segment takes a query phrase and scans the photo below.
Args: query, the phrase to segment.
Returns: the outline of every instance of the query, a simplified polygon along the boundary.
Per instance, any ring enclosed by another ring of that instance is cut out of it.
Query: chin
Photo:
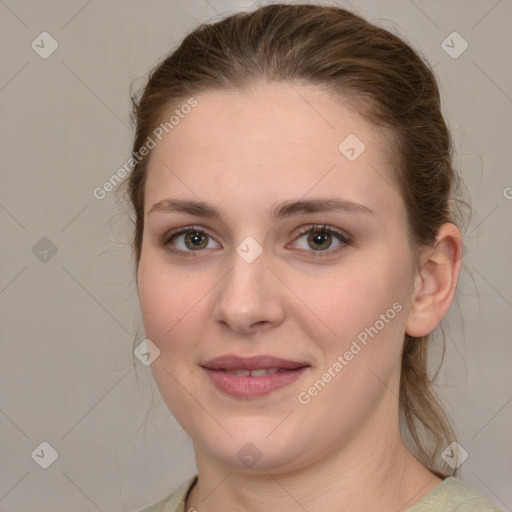
[[[208,437],[208,432],[201,433],[197,432],[200,443],[208,453],[208,456],[213,456],[227,465],[233,467],[238,471],[254,473],[281,472],[296,469],[300,458],[304,457],[304,447],[309,444],[302,434],[299,438],[293,435],[294,429],[286,428],[279,424],[282,418],[271,420],[267,418],[258,423],[254,418],[248,417],[242,421],[226,423],[226,428],[233,437],[227,434],[215,439]]]

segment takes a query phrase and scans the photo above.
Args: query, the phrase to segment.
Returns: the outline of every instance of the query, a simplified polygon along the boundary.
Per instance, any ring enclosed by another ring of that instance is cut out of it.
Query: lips
[[[232,355],[227,355],[215,358],[206,362],[201,365],[217,389],[229,395],[240,398],[253,398],[262,396],[290,384],[296,380],[311,366],[307,363],[283,359],[267,355],[255,356],[244,358]]]

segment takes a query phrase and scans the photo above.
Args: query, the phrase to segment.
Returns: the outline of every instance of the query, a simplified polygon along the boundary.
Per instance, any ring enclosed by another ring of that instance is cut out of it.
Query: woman
[[[147,511],[292,510],[325,511],[498,511],[485,497],[456,479],[459,452],[452,429],[434,395],[427,370],[428,336],[438,326],[454,297],[461,265],[461,234],[451,205],[458,179],[452,167],[450,136],[441,113],[438,89],[431,71],[412,49],[394,35],[336,7],[275,4],[199,27],[153,71],[140,99],[135,103],[136,135],[134,146],[135,166],[126,183],[135,215],[134,248],[139,298],[146,336],[157,356],[151,366],[164,401],[193,441],[199,474]]]

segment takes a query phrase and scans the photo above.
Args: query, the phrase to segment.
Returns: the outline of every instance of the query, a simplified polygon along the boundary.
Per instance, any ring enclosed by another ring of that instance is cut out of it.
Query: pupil
[[[204,235],[198,232],[190,232],[186,237],[186,245],[190,248],[194,249],[201,248],[205,246],[205,241],[206,239]]]
[[[330,239],[330,235],[324,231],[318,231],[310,233],[309,241],[316,245],[315,250],[330,248],[329,247],[331,243]]]

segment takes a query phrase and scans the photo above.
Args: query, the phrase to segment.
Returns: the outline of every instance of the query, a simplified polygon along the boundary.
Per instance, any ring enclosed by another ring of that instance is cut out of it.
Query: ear
[[[422,337],[432,332],[439,324],[447,311],[455,294],[462,262],[462,237],[458,227],[451,223],[445,223],[439,228],[435,244],[424,251],[420,257],[420,266],[416,277],[411,306],[406,325],[406,333],[413,337]]]

